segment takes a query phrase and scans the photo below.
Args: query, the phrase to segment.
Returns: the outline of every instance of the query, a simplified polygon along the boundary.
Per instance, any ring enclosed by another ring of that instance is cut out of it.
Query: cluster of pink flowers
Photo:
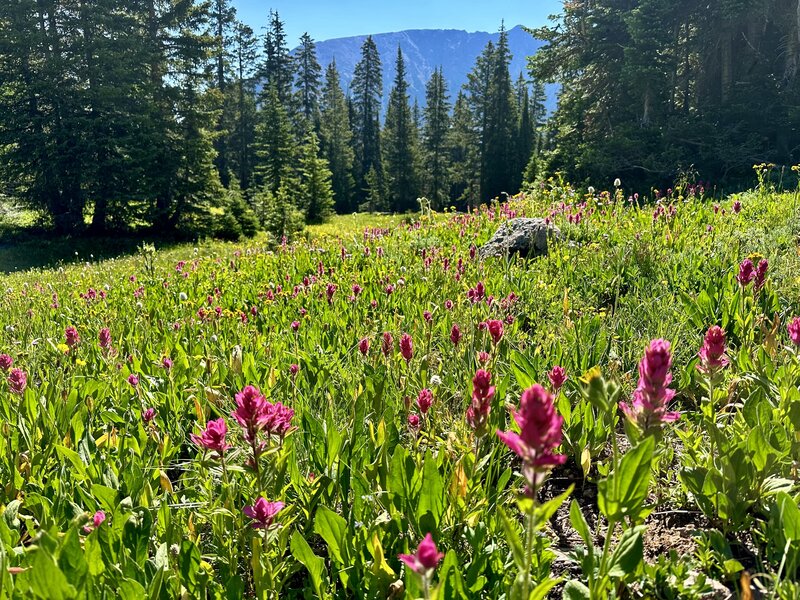
[[[473,387],[471,403],[467,410],[466,417],[467,422],[479,437],[485,434],[489,416],[491,409],[491,403],[496,391],[494,386],[491,385],[491,373],[483,368],[476,371],[472,381]]]
[[[668,405],[674,396],[676,391],[669,388],[672,378],[670,371],[672,360],[669,341],[661,339],[655,339],[649,344],[639,365],[639,381],[630,403],[621,402],[620,407],[626,417],[644,433],[651,433],[659,429],[663,423],[675,421],[680,418],[680,413],[667,411]]]
[[[427,388],[423,388],[419,393],[417,399],[417,406],[419,410],[422,415],[426,415],[433,403],[434,398],[431,390]]]
[[[105,350],[111,347],[111,336],[109,328],[106,327],[101,329],[98,335],[98,344],[101,349]]]
[[[497,345],[502,338],[504,333],[503,322],[500,320],[494,319],[490,319],[486,321],[486,326],[492,339],[493,344]]]
[[[11,369],[11,370],[7,380],[8,381],[10,392],[17,394],[22,394],[27,386],[27,376],[26,372],[18,368]]]
[[[413,357],[413,341],[411,336],[407,333],[403,333],[400,340],[400,347],[401,353],[406,362],[410,362]]]
[[[243,508],[243,513],[249,518],[253,520],[251,527],[257,529],[266,529],[271,526],[277,513],[281,511],[284,507],[284,503],[279,501],[273,502],[268,502],[264,497],[259,497],[253,505],[248,505]]]
[[[8,371],[13,365],[13,361],[12,357],[7,354],[0,354],[0,370],[4,371]]]
[[[80,336],[77,330],[74,326],[70,326],[65,329],[65,343],[69,348],[73,348],[80,343]]]
[[[557,394],[566,381],[567,377],[565,369],[559,365],[553,367],[548,373],[548,378],[551,384],[552,388],[554,394]]]
[[[199,435],[195,434],[191,434],[191,439],[197,446],[216,453],[219,458],[222,459],[226,450],[231,446],[226,443],[227,425],[224,418],[219,419],[208,421],[205,430]]]
[[[790,339],[795,346],[800,346],[800,317],[795,317],[787,324],[787,329]]]
[[[715,325],[709,328],[704,338],[704,342],[698,353],[699,361],[697,367],[700,372],[709,375],[713,375],[729,364],[725,347],[726,341],[725,332],[720,327]]]
[[[545,388],[537,383],[522,393],[519,410],[512,413],[515,420],[520,429],[519,435],[513,431],[497,431],[498,438],[523,460],[523,475],[527,481],[526,494],[533,495],[549,470],[553,467],[563,464],[566,459],[565,455],[554,454],[554,450],[562,443],[562,432],[563,418],[557,413],[553,404],[553,397]]]
[[[259,432],[264,431],[268,436],[276,435],[282,439],[291,430],[291,422],[295,411],[279,402],[273,404],[267,400],[255,386],[246,386],[243,390],[235,395],[236,408],[232,415],[244,430],[245,439],[251,444],[255,442]]]

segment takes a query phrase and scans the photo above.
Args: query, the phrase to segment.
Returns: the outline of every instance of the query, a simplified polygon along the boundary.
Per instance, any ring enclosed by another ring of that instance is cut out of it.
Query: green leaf
[[[332,557],[342,566],[346,566],[344,542],[347,531],[347,523],[342,517],[330,509],[321,505],[318,508],[315,514],[314,525],[314,531],[322,537],[325,541]]]
[[[296,529],[291,536],[290,548],[293,556],[306,567],[311,577],[312,584],[317,597],[323,597],[327,587],[327,581],[323,582],[326,577],[324,559],[315,555],[305,539]]]
[[[523,568],[526,564],[523,546],[514,523],[510,520],[502,508],[499,506],[497,510],[500,517],[506,537],[506,539],[512,552],[513,557],[516,564],[519,568]]]
[[[609,560],[606,570],[606,575],[613,578],[621,578],[635,573],[642,561],[643,557],[643,552],[642,529],[637,527],[624,531]]]
[[[574,489],[574,484],[568,487],[562,494],[536,507],[536,523],[538,528],[544,525],[552,517],[565,501],[572,493]]]
[[[627,452],[620,462],[618,469],[611,473],[608,478],[598,483],[598,506],[602,514],[612,523],[619,523],[626,517],[636,521],[642,514],[651,476],[651,466],[655,443],[654,438],[650,436],[643,440],[635,447]]]
[[[77,597],[77,591],[68,581],[66,577],[56,564],[52,556],[40,548],[35,551],[29,568],[23,575],[34,597],[50,600],[65,600]]]
[[[592,555],[594,550],[593,540],[589,526],[576,500],[573,499],[570,506],[570,521],[572,525],[586,545],[589,554]]]
[[[417,518],[421,525],[425,529],[434,530],[438,529],[439,522],[444,508],[445,495],[444,485],[436,462],[429,449],[426,453],[423,466],[422,483],[417,511]],[[422,523],[425,517],[430,514],[430,523]]]
[[[559,578],[557,579],[548,579],[539,583],[531,592],[528,600],[543,600],[553,588],[563,580]]]
[[[582,583],[576,580],[571,580],[566,583],[562,593],[563,600],[590,600],[591,597],[589,588]]]

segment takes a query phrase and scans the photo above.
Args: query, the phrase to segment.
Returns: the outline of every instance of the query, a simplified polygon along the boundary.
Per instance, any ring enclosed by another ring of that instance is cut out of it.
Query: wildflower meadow
[[[469,213],[443,212],[370,221],[369,215],[337,218],[296,242],[209,243],[161,250],[144,246],[133,256],[2,276],[0,342],[0,598],[315,598],[538,599],[800,597],[800,486],[800,195],[762,187],[733,197],[710,197],[700,188],[672,190],[648,201],[621,191],[582,193],[553,180],[526,193]],[[507,219],[540,216],[557,229],[544,256],[479,259],[478,250]]]

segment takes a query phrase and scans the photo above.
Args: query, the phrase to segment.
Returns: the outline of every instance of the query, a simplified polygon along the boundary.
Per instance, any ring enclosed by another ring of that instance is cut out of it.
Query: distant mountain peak
[[[460,88],[467,80],[467,74],[473,69],[476,59],[489,41],[498,42],[499,32],[470,32],[454,29],[412,29],[402,31],[359,35],[316,42],[318,60],[324,69],[334,58],[346,93],[352,80],[355,67],[361,56],[361,47],[366,38],[371,35],[378,49],[383,69],[383,102],[386,107],[395,72],[396,51],[399,45],[406,61],[411,102],[418,101],[421,107],[425,102],[425,84],[435,69],[441,66],[446,80],[450,97],[454,99]],[[527,75],[527,58],[535,53],[543,44],[525,31],[520,24],[507,30],[510,50],[512,55],[510,70],[513,80],[521,73]],[[548,104],[554,104],[554,93],[548,93]]]

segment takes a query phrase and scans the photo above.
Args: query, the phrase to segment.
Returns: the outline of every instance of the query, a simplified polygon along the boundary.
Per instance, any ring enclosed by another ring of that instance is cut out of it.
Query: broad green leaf
[[[293,556],[306,567],[310,575],[316,596],[320,598],[325,596],[327,585],[324,559],[315,555],[305,539],[296,529],[291,536],[290,548]]]
[[[643,503],[646,498],[651,476],[651,464],[655,445],[654,438],[650,436],[641,441],[637,446],[627,452],[620,462],[618,469],[598,484],[598,506],[602,514],[610,521],[616,523],[621,522],[626,516],[634,520],[638,519],[643,509]]]
[[[573,527],[578,533],[586,545],[588,552],[592,555],[594,549],[593,538],[588,524],[576,500],[573,499],[570,506],[570,521]]]
[[[429,449],[426,454],[423,466],[422,483],[417,511],[417,519],[422,524],[423,520],[428,513],[432,518],[432,523],[425,523],[427,529],[438,529],[439,521],[444,510],[445,494],[445,488],[435,459]]]
[[[606,575],[613,578],[621,578],[635,573],[642,561],[643,557],[643,552],[642,529],[638,527],[625,530],[613,551],[606,567]]]
[[[314,523],[314,531],[324,539],[327,545],[333,559],[343,566],[347,566],[345,559],[346,554],[345,541],[345,537],[347,533],[347,523],[342,517],[330,509],[324,506],[319,506],[315,514]]]
[[[525,567],[525,554],[523,545],[520,539],[515,525],[508,517],[503,509],[498,506],[497,511],[500,517],[505,533],[506,539],[512,552],[513,557],[515,562],[519,568]]]
[[[590,600],[591,597],[589,588],[579,581],[575,580],[571,580],[566,583],[562,593],[562,600]]]

